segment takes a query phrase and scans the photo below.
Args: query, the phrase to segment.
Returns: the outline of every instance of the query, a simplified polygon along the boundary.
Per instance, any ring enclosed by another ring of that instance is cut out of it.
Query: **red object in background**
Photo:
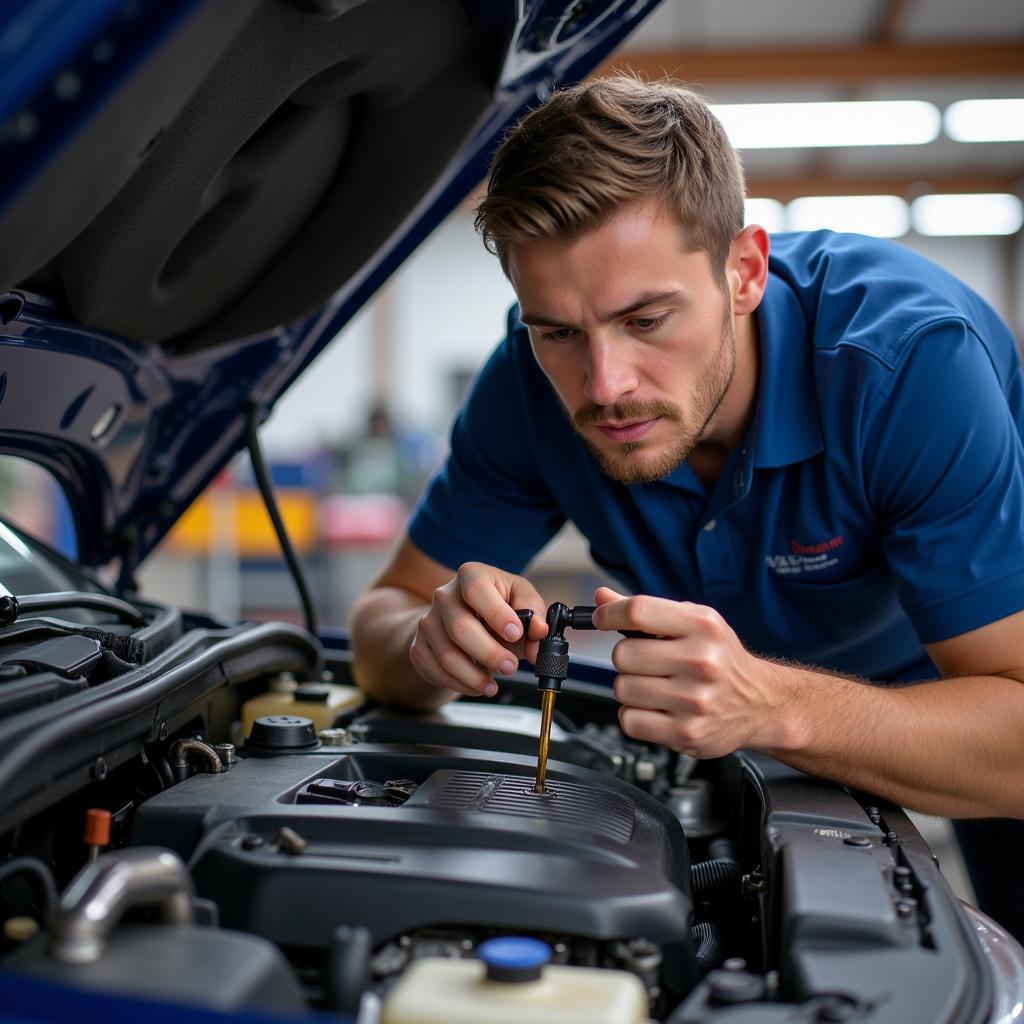
[[[324,546],[356,546],[388,543],[396,538],[403,527],[408,511],[406,505],[400,498],[390,494],[368,494],[364,495],[330,495],[320,502],[320,535]]]

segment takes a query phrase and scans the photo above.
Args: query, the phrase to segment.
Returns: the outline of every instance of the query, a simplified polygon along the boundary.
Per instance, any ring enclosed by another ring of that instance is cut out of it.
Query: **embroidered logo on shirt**
[[[844,544],[844,538],[841,534],[822,542],[809,544],[790,539],[790,554],[766,555],[766,565],[780,575],[797,575],[816,572],[838,564],[839,558],[834,552]]]

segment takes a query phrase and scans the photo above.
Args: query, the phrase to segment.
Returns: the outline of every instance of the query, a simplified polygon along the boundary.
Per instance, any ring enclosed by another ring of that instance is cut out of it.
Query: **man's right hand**
[[[533,586],[524,578],[481,563],[467,563],[457,571],[427,556],[404,535],[377,577],[355,604],[352,616],[353,672],[364,692],[382,703],[417,710],[431,710],[460,695],[493,695],[498,690],[491,675],[514,671],[519,657],[535,660],[538,641],[546,635],[546,606]],[[516,611],[527,607],[535,613],[526,638]]]
[[[537,653],[537,642],[547,634],[546,604],[532,585],[524,578],[482,563],[470,562],[461,566],[453,579],[434,590],[430,608],[420,618],[409,651],[410,660],[419,675],[432,686],[471,696],[492,696],[498,692],[492,674],[508,675],[516,670],[520,656],[533,663]],[[525,638],[516,610],[531,608],[535,613]]]

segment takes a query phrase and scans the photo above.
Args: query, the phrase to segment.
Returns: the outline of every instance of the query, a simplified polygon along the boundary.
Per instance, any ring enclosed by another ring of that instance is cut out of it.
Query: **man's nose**
[[[630,395],[638,387],[638,379],[629,345],[623,343],[621,339],[610,338],[594,332],[588,340],[588,360],[585,393],[589,400],[599,406],[610,406]]]

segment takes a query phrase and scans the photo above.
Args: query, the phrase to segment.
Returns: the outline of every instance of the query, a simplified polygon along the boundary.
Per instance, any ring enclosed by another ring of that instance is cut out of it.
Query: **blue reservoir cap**
[[[488,980],[517,983],[537,980],[541,975],[542,968],[550,961],[552,951],[548,944],[540,940],[528,937],[510,936],[486,940],[477,947],[477,954],[486,966]]]

